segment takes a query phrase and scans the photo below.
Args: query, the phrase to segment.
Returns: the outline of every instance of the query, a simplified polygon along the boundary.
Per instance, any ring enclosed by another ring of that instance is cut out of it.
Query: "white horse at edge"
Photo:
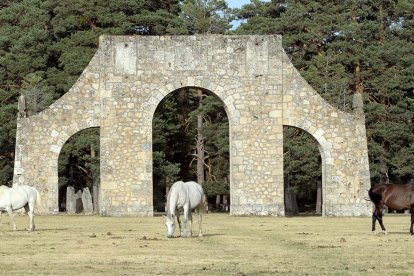
[[[192,181],[188,182],[178,181],[173,184],[169,191],[167,198],[167,210],[165,218],[165,224],[167,228],[167,237],[173,237],[176,225],[175,224],[175,218],[177,218],[180,231],[180,236],[192,237],[192,216],[191,211],[197,208],[198,209],[199,237],[202,237],[202,229],[201,225],[202,219],[202,211],[205,210],[206,198],[201,185]],[[180,216],[180,209],[183,209],[184,228],[181,227]],[[187,230],[187,224],[189,221],[189,233]]]
[[[1,216],[3,211],[7,211],[9,215],[13,225],[13,230],[17,230],[17,229],[13,215],[13,211],[17,210],[24,207],[26,212],[27,212],[30,220],[29,231],[35,231],[34,215],[34,211],[35,205],[40,206],[40,196],[37,190],[33,187],[25,185],[21,185],[10,188],[6,186],[0,186],[0,226],[1,224]]]

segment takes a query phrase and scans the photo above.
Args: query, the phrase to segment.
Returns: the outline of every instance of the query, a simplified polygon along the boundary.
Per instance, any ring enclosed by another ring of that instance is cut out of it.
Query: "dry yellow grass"
[[[276,274],[311,275],[365,275],[369,274],[394,275],[408,275],[414,273],[414,260],[413,256],[414,238],[408,234],[409,216],[385,216],[385,222],[390,234],[373,236],[370,231],[371,218],[331,218],[309,217],[284,218],[264,217],[233,217],[223,214],[206,214],[204,218],[204,237],[166,239],[163,217],[109,217],[87,216],[39,216],[35,218],[38,229],[34,234],[23,230],[12,232],[9,223],[9,218],[3,215],[3,223],[0,233],[0,274],[15,275],[151,275],[272,275]],[[28,225],[28,216],[18,216],[16,220],[17,226],[22,229]],[[194,223],[193,231],[197,234],[198,224]]]

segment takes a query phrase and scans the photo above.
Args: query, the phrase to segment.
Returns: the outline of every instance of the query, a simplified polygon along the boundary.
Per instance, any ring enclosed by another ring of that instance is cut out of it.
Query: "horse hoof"
[[[384,235],[387,235],[388,234],[387,231],[382,231],[383,236]]]
[[[374,231],[370,232],[373,234],[371,235],[376,235],[376,232]]]

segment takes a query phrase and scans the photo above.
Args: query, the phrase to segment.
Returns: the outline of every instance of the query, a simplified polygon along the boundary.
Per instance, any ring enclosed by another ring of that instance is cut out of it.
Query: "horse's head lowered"
[[[166,214],[168,215],[163,217],[165,217],[165,224],[167,228],[167,237],[169,238],[173,237],[173,236],[175,229],[176,226],[174,216],[170,214]]]

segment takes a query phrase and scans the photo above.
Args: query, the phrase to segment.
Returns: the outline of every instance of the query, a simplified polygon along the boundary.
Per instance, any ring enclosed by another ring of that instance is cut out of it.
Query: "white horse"
[[[4,186],[0,186],[0,226],[1,224],[1,215],[3,211],[7,211],[11,219],[13,226],[13,230],[17,230],[13,215],[13,211],[24,207],[26,212],[28,213],[30,222],[29,231],[35,231],[34,216],[34,208],[36,204],[40,207],[40,196],[37,190],[33,187],[25,185],[21,185],[11,188]]]
[[[202,219],[202,212],[206,205],[206,198],[201,185],[192,181],[188,182],[178,181],[172,185],[167,198],[167,210],[165,218],[165,224],[168,232],[167,237],[172,237],[174,233],[176,225],[175,224],[175,216],[177,219],[180,230],[180,236],[185,236],[192,237],[192,216],[191,211],[197,208],[198,210],[199,236],[200,238],[202,235],[202,229],[201,225]],[[181,227],[179,210],[183,208],[184,222],[184,228]],[[189,234],[187,234],[187,222],[189,222]]]

